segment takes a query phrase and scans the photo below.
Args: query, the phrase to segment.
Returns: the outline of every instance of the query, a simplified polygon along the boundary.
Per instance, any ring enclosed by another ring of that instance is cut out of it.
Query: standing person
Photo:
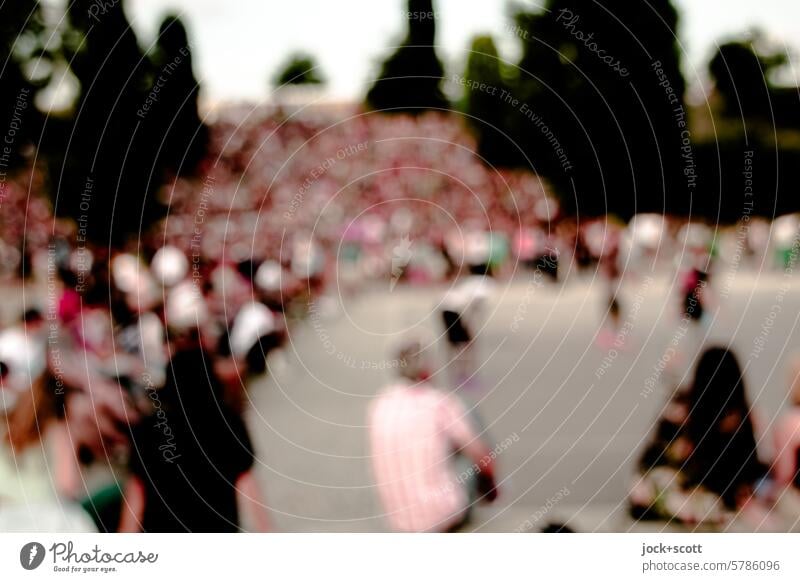
[[[598,257],[598,270],[605,286],[605,326],[597,335],[598,344],[606,350],[616,346],[623,349],[625,337],[620,335],[622,321],[619,294],[621,273],[619,267],[619,253],[618,236],[606,235],[607,243],[601,245],[601,251]]]
[[[481,320],[492,292],[493,282],[488,275],[473,274],[464,278],[450,289],[441,302],[441,315],[449,350],[448,357],[454,379],[454,385],[458,387],[470,386],[476,383],[475,346],[475,337],[480,328]]]
[[[471,425],[465,408],[455,397],[436,388],[430,382],[430,368],[417,341],[403,346],[398,355],[400,379],[383,390],[371,404],[368,413],[368,421],[373,469],[379,495],[392,530],[406,532],[443,532],[455,530],[467,522],[470,505],[470,496],[455,468],[455,451],[468,458],[478,476],[478,491],[484,501],[493,501],[497,494],[494,479],[494,465],[490,450],[480,439]]]
[[[203,348],[199,330],[194,328],[172,341],[173,355],[167,370],[167,379],[164,388],[148,390],[153,410],[133,431],[131,458],[131,475],[125,490],[125,501],[119,529],[124,532],[237,532],[240,526],[237,496],[241,496],[259,529],[267,530],[266,513],[252,472],[253,452],[250,439],[241,417],[224,403],[222,385],[215,375],[210,354]]]
[[[699,268],[692,268],[686,272],[683,278],[681,289],[681,302],[682,316],[692,322],[700,322],[705,314],[705,304],[704,300],[706,287],[708,283],[708,274]]]
[[[244,305],[233,320],[229,334],[226,330],[219,337],[215,362],[215,368],[217,375],[225,387],[226,400],[235,411],[243,412],[246,402],[246,391],[251,382],[267,372],[268,365],[267,360],[271,353],[282,345],[284,336],[275,316],[263,303],[253,301]]]
[[[160,388],[165,384],[167,359],[165,330],[162,321],[157,313],[161,308],[158,297],[149,277],[142,276],[136,292],[123,293],[116,290],[112,291],[111,311],[114,328],[114,343],[116,350],[114,361],[120,379],[136,402],[140,402],[144,395],[146,384]]]
[[[713,239],[707,234],[703,234],[707,229],[697,226],[686,235],[686,244],[687,250],[684,258],[688,263],[683,270],[681,288],[681,306],[683,318],[696,323],[700,323],[708,319],[706,315],[712,305],[710,289],[711,275],[716,252]]]

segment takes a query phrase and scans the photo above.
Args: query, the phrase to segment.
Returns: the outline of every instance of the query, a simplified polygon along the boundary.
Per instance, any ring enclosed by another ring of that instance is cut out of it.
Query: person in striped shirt
[[[373,471],[379,496],[391,530],[403,532],[437,532],[454,531],[466,523],[471,504],[468,479],[463,476],[476,477],[478,493],[482,501],[493,501],[497,494],[494,479],[494,458],[471,424],[467,411],[457,398],[436,388],[430,381],[430,366],[420,343],[415,341],[404,345],[398,355],[400,377],[380,392],[369,407],[368,420]],[[470,470],[459,473],[454,466],[459,453],[472,463]]]

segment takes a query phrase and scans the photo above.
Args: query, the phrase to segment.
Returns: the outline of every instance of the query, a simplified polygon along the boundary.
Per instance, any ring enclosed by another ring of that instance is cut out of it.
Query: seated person
[[[494,457],[472,425],[466,409],[456,397],[435,387],[430,381],[431,369],[419,342],[410,342],[399,350],[397,358],[402,364],[397,370],[400,377],[378,394],[368,409],[368,425],[374,476],[381,501],[391,529],[402,532],[439,532],[454,531],[466,524],[473,504],[465,477],[475,477],[477,493],[481,501],[493,502],[497,495],[494,477]],[[458,474],[456,458],[458,452],[472,464],[469,469]]]
[[[685,392],[678,393],[665,408],[664,414],[657,424],[654,435],[639,464],[639,474],[630,494],[631,511],[633,518],[673,520],[689,524],[722,524],[735,512],[751,502],[756,486],[767,470],[758,458],[751,412],[740,367],[733,353],[725,348],[714,347],[707,350],[699,361],[692,386]]]
[[[20,323],[0,332],[0,531],[96,532],[91,519],[74,500],[78,491],[79,479],[71,442],[63,417],[64,403],[64,385],[48,370],[47,361],[45,327],[40,313],[35,310],[27,310]]]

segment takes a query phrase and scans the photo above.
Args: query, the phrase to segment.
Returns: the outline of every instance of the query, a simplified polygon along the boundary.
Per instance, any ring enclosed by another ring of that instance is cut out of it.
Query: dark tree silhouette
[[[42,18],[42,11],[38,0],[16,0],[3,3],[0,9],[0,141],[0,172],[6,173],[20,164],[23,151],[37,139],[41,126],[41,117],[35,107],[34,99],[37,91],[49,82],[47,60],[45,27]],[[37,73],[33,76],[25,69],[29,67]],[[35,66],[41,57],[41,66]]]
[[[506,137],[511,113],[510,104],[506,96],[512,94],[503,77],[502,67],[494,41],[491,36],[478,36],[473,40],[464,75],[465,85],[463,103],[463,109],[468,116],[468,120],[478,138],[478,153],[489,163],[495,165],[507,165],[520,157],[510,137]]]
[[[146,227],[160,209],[151,193],[160,178],[160,172],[147,161],[152,147],[141,127],[140,113],[153,104],[148,102],[150,68],[124,13],[122,3],[106,3],[101,14],[91,8],[97,4],[90,0],[75,0],[69,4],[67,15],[70,27],[64,38],[64,51],[73,73],[80,83],[80,92],[69,131],[51,138],[62,140],[52,150],[63,152],[62,157],[52,159],[50,172],[56,213],[73,217],[78,222],[79,234],[99,244],[119,243],[139,231],[141,220]]]
[[[742,42],[729,42],[720,46],[709,64],[709,71],[715,84],[715,88],[722,100],[724,114],[732,117],[757,118],[768,118],[770,109],[769,95],[770,91],[765,74],[772,64],[758,55],[750,43]]]
[[[516,30],[523,44],[517,95],[522,103],[511,125],[521,146],[529,153],[537,170],[547,175],[559,188],[568,207],[581,213],[596,214],[608,211],[629,217],[635,211],[683,210],[690,206],[695,187],[691,184],[691,147],[682,151],[688,120],[684,106],[685,85],[679,67],[679,55],[676,38],[677,13],[669,0],[621,3],[610,0],[550,0],[547,11],[518,13]]]
[[[198,115],[198,85],[192,69],[192,56],[184,24],[175,16],[167,17],[161,25],[152,60],[143,53],[125,15],[122,3],[106,3],[100,11],[93,0],[77,0],[68,5],[69,26],[64,34],[64,52],[73,73],[80,83],[80,93],[68,128],[50,131],[48,148],[51,152],[50,176],[57,214],[74,217],[82,235],[99,244],[118,244],[146,229],[165,212],[155,195],[167,174],[184,174],[194,171],[207,150],[208,130]]]
[[[773,72],[785,66],[788,60],[785,54],[775,51],[758,50],[756,44],[764,40],[757,33],[753,39],[728,42],[720,45],[709,64],[709,71],[714,83],[716,92],[722,101],[722,111],[725,116],[735,119],[774,123],[780,127],[796,128],[800,122],[800,103],[798,99],[797,87],[778,87],[772,82]]]
[[[146,133],[153,142],[153,149],[158,151],[158,156],[152,160],[152,167],[180,174],[192,174],[207,152],[209,135],[207,127],[200,118],[198,108],[199,85],[193,71],[193,58],[185,26],[178,16],[171,15],[166,17],[160,25],[158,38],[152,59],[154,74],[151,84],[151,91],[158,88],[158,102],[153,105],[151,114],[145,116]]]
[[[724,220],[736,220],[745,214],[772,216],[800,210],[800,205],[795,194],[800,188],[800,177],[795,170],[800,162],[800,106],[797,87],[777,86],[774,81],[781,68],[787,64],[787,56],[776,47],[772,47],[759,32],[720,45],[709,64],[709,73],[714,82],[715,97],[712,101],[715,111],[713,131],[699,147],[698,152],[702,169],[700,188],[709,194],[697,209],[713,218],[720,217]],[[751,180],[751,196],[744,194],[743,179]]]
[[[407,11],[408,31],[405,41],[385,62],[378,77],[367,95],[367,104],[373,109],[394,112],[420,113],[427,109],[446,108],[450,105],[440,89],[444,69],[435,51],[435,37],[436,27],[433,0],[408,0]]]
[[[290,55],[274,77],[272,83],[275,88],[287,85],[321,85],[326,83],[326,80],[315,60],[313,56],[303,52],[297,52]]]

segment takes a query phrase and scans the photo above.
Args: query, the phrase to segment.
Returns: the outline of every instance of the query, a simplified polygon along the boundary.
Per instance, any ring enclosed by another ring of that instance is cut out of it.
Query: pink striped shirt
[[[372,461],[378,492],[388,519],[393,530],[414,532],[433,531],[444,531],[461,520],[467,505],[467,496],[453,468],[454,452],[477,438],[466,416],[466,411],[457,398],[425,384],[415,386],[408,383],[399,382],[380,393],[370,406],[368,416]]]

